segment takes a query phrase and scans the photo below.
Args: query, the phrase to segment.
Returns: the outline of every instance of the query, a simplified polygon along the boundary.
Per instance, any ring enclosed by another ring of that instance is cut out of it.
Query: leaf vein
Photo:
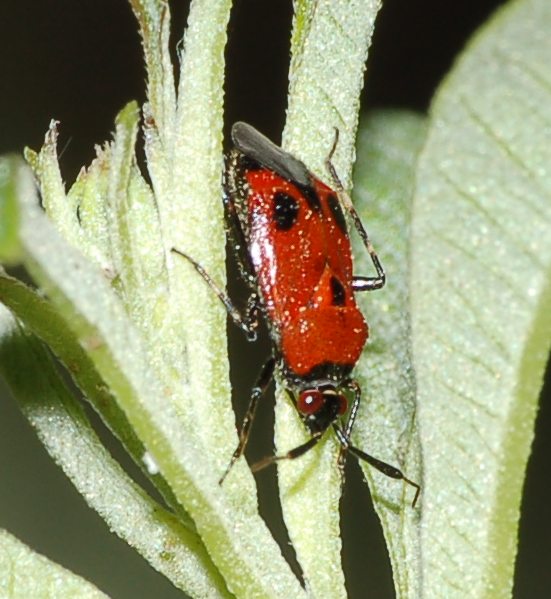
[[[506,275],[504,271],[498,270],[491,264],[489,265],[476,254],[468,250],[466,245],[458,243],[454,240],[446,236],[439,230],[435,229],[430,229],[431,234],[442,242],[462,253],[469,258],[471,262],[475,263],[483,269],[486,275],[491,275],[509,291],[514,299],[523,303],[526,299],[524,289],[519,289]],[[447,271],[441,271],[440,277],[444,279],[446,278]],[[451,278],[448,278],[448,282],[452,282]],[[514,280],[518,280],[517,276]]]
[[[436,374],[433,379],[444,387],[452,394],[458,396],[462,400],[469,404],[474,408],[482,412],[491,419],[496,420],[500,419],[499,415],[490,410],[485,404],[478,401],[457,387],[453,387],[446,379],[442,378]],[[488,445],[488,450],[494,452]]]
[[[489,123],[476,111],[466,96],[460,94],[459,102],[463,107],[470,117],[480,128],[486,135],[490,139],[495,143],[497,147],[501,149],[503,153],[526,177],[530,182],[535,183],[539,182],[540,178],[537,172],[534,172],[511,147],[509,144],[500,137]],[[537,185],[541,192],[546,193],[539,185]]]
[[[519,240],[515,238],[511,238],[511,232],[507,230],[499,220],[488,210],[471,194],[464,189],[443,170],[438,167],[437,171],[459,196],[468,201],[470,205],[483,215],[504,237],[508,238],[509,244],[521,251],[530,261],[536,263],[542,270],[546,267],[539,261],[539,257],[528,248],[522,245]],[[545,217],[541,212],[538,216]]]

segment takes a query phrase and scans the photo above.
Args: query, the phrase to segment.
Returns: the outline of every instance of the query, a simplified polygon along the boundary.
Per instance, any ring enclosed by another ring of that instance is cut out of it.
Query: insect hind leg
[[[348,193],[346,191],[332,162],[333,156],[336,150],[339,138],[339,129],[335,127],[335,137],[331,149],[325,162],[328,171],[331,177],[341,205],[346,209],[352,220],[355,228],[359,235],[371,259],[377,274],[377,277],[369,277],[357,276],[353,278],[353,287],[354,291],[370,291],[380,289],[385,285],[386,279],[386,275],[377,254],[365,229]]]

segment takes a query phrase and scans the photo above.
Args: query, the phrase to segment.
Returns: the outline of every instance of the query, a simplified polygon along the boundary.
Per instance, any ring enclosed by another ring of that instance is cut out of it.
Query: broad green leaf
[[[434,100],[427,143],[420,160],[414,205],[411,279],[414,355],[419,395],[419,420],[424,458],[422,537],[424,593],[426,597],[506,597],[511,595],[519,513],[524,474],[532,440],[537,401],[551,338],[551,81],[551,4],[546,0],[516,0],[505,7],[474,37]]]
[[[375,17],[380,6],[380,1],[355,0],[345,3],[336,3],[330,0],[300,0],[295,3],[295,15],[291,45],[292,49],[287,117],[283,141],[284,148],[302,159],[309,168],[331,183],[324,164],[334,140],[336,126],[340,134],[335,160],[335,165],[345,184],[349,182],[354,153],[353,149],[358,119],[359,100],[368,48],[370,43]],[[278,464],[278,475],[283,513],[289,534],[311,591],[315,596],[337,598],[346,596],[340,557],[341,551],[339,516],[340,479],[336,463],[338,447],[331,434],[299,461]],[[308,436],[286,394],[279,391],[277,400],[275,441],[279,452],[284,452],[304,442]],[[308,513],[308,526],[304,525]]]
[[[0,529],[0,596],[11,599],[46,599],[54,597],[58,599],[71,599],[75,597],[82,599],[100,599],[108,597],[87,581],[32,550],[8,532]]]
[[[386,286],[357,298],[370,327],[370,339],[355,372],[362,387],[362,402],[352,437],[356,446],[373,456],[401,469],[409,479],[422,484],[421,448],[417,427],[415,398],[416,387],[411,355],[411,337],[409,311],[409,249],[411,206],[417,157],[425,138],[425,120],[412,112],[373,112],[360,123],[356,163],[354,172],[355,204],[387,275]],[[420,533],[420,504],[414,509],[411,504],[416,490],[412,486],[385,476],[363,462],[362,468],[369,483],[375,507],[382,524],[391,560],[397,597],[415,599],[422,596]],[[352,231],[356,253],[355,272],[362,275],[373,275],[374,268],[363,244]]]
[[[178,587],[196,598],[230,596],[219,573],[210,559],[198,535],[187,528],[174,516],[154,501],[128,477],[103,446],[90,425],[82,408],[69,392],[60,378],[55,364],[43,345],[17,322],[7,309],[0,305],[0,371],[10,387],[24,414],[35,428],[39,437],[55,461],[59,464],[88,504],[102,516],[110,528],[146,558],[153,567],[166,576]]]

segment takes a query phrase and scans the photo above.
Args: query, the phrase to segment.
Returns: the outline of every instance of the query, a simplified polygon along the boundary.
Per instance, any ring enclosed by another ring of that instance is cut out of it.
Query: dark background
[[[110,0],[3,0],[0,21],[0,152],[21,151],[26,144],[38,150],[51,117],[61,121],[62,168],[66,181],[71,182],[81,166],[94,157],[93,146],[110,138],[116,112],[130,99],[144,100],[145,76],[136,24],[127,2]],[[127,546],[108,532],[106,525],[85,504],[58,468],[53,465],[4,387],[0,385],[0,524],[37,550],[88,579],[115,598],[157,597],[165,599],[183,596]],[[426,111],[434,90],[469,36],[501,2],[494,0],[466,0],[459,2],[385,0],[370,55],[364,106],[397,107]],[[226,125],[238,119],[247,120],[278,141],[284,120],[291,11],[291,0],[236,0],[229,31]],[[548,598],[551,593],[551,517],[547,459],[551,452],[550,418],[549,383],[543,394],[523,502],[515,598]],[[351,598],[393,597],[390,568],[378,524],[372,513],[366,511],[369,496],[355,467],[348,472],[348,488],[343,503],[344,564]],[[275,497],[275,478],[263,474],[259,492],[262,508],[282,545],[287,545]],[[245,397],[260,365],[257,347],[254,357],[246,356],[246,367],[233,367],[236,396]],[[273,424],[270,409],[263,410],[256,430],[257,444],[250,452],[259,456],[271,450],[269,427]],[[180,36],[187,14],[187,0],[172,4],[174,41]],[[239,335],[231,334],[232,354],[243,357],[248,348]],[[369,556],[364,555],[366,544],[371,547]],[[117,443],[107,439],[115,452]]]

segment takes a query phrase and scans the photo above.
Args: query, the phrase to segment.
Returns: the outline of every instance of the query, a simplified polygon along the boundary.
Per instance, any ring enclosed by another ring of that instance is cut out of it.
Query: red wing
[[[351,250],[344,217],[335,193],[314,178],[309,186],[292,183],[266,168],[248,170],[246,174],[248,194],[246,233],[249,251],[273,336],[287,369],[300,377],[309,375],[325,364],[334,364],[349,368],[353,367],[360,355],[368,335],[367,325],[355,302],[352,286],[352,265]]]
[[[268,169],[250,170],[246,175],[249,184],[248,229],[249,249],[268,314],[273,324],[279,329],[295,317],[303,308],[336,305],[355,305],[352,293],[352,265],[349,241],[342,212],[332,191],[320,182],[314,181],[315,187],[302,190]]]

